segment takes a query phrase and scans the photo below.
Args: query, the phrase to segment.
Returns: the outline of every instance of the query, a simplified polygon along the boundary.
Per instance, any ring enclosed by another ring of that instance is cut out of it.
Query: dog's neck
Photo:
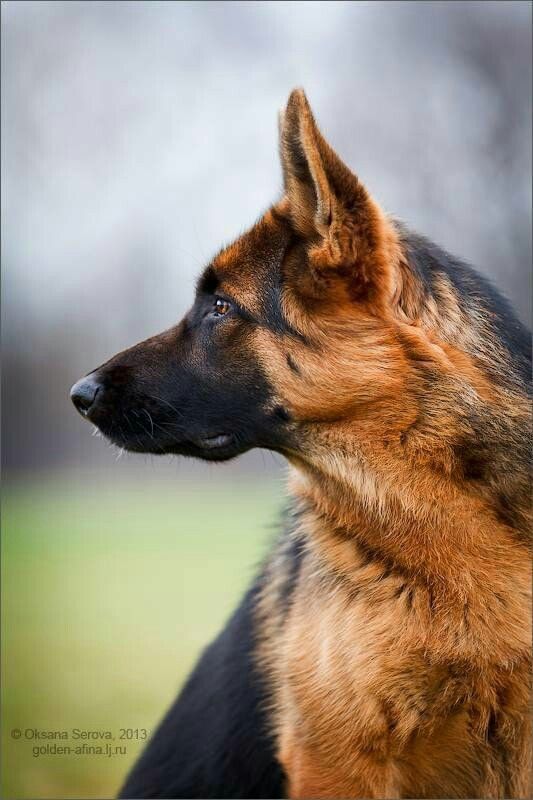
[[[527,546],[511,528],[496,518],[491,508],[479,497],[464,494],[453,482],[433,472],[399,466],[393,457],[371,462],[361,453],[349,455],[324,454],[310,463],[299,462],[291,472],[290,489],[301,508],[301,529],[321,562],[356,587],[361,577],[361,565],[372,563],[376,581],[391,576],[427,599],[427,613],[420,619],[421,627],[427,626],[424,648],[432,640],[433,646],[443,657],[486,658],[504,663],[526,653],[530,645],[530,617],[525,596],[530,597],[531,579]]]

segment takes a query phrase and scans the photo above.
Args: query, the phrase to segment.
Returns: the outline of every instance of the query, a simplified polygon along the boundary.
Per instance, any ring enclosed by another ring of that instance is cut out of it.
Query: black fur
[[[446,276],[455,289],[458,302],[467,310],[483,309],[491,321],[497,340],[505,347],[509,354],[509,366],[524,388],[529,392],[531,376],[531,334],[517,317],[510,304],[490,281],[466,264],[421,235],[414,233],[403,226],[399,226],[403,243],[410,265],[429,293],[433,290],[436,277],[440,274]],[[492,376],[501,382],[502,376],[500,371]]]

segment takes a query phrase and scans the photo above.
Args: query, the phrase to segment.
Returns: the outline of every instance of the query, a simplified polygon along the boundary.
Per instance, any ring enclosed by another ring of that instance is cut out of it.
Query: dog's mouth
[[[213,451],[218,449],[225,448],[232,444],[234,438],[233,434],[223,433],[213,435],[211,436],[199,437],[194,443],[207,450],[211,450]]]
[[[181,455],[189,455],[206,460],[218,461],[226,460],[242,453],[247,449],[240,444],[236,435],[229,433],[220,433],[212,435],[204,435],[196,437],[174,444],[171,449],[171,452]]]
[[[185,440],[181,442],[174,443],[169,449],[170,452],[180,455],[188,455],[208,460],[226,460],[242,453],[248,448],[242,446],[235,434],[227,433],[220,433],[212,435],[205,435]]]
[[[120,427],[114,426],[106,430],[106,426],[98,426],[102,433],[116,446],[130,452],[141,453],[149,453],[159,455],[169,454],[195,457],[206,460],[226,460],[240,454],[247,449],[236,434],[226,432],[222,433],[209,433],[176,439],[163,437],[139,431],[132,432]]]

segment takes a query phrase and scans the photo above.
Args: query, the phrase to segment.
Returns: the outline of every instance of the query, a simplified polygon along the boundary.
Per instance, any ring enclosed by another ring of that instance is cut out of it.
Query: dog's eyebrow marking
[[[215,292],[208,292],[211,294],[215,293],[220,298],[229,302],[237,312],[239,316],[247,321],[260,325],[263,324],[262,320],[248,309],[238,300],[234,296],[231,292],[224,291],[219,282],[217,287],[215,287]]]
[[[273,320],[267,309],[264,309],[262,314],[257,314],[251,311],[243,305],[240,301],[236,299],[230,291],[224,291],[220,285],[220,281],[215,274],[217,281],[217,286],[209,293],[214,293],[231,303],[242,318],[250,322],[279,334],[287,334],[297,339],[304,344],[309,345],[310,343],[308,339],[305,335],[294,329],[282,315],[278,308]],[[297,364],[294,371],[299,372]]]
[[[260,324],[260,320],[257,318],[247,309],[230,293],[223,291],[221,287],[221,280],[215,269],[210,264],[206,269],[200,278],[197,284],[197,292],[200,294],[213,295],[217,295],[222,299],[224,299],[231,303],[238,313],[246,320]]]
[[[208,294],[214,294],[219,284],[219,277],[214,269],[211,265],[206,268],[204,272],[200,277],[197,284],[197,291]]]
[[[217,294],[231,303],[242,317],[248,321],[267,328],[277,333],[288,334],[305,344],[309,344],[308,338],[292,327],[282,314],[280,301],[281,293],[281,285],[277,282],[267,287],[266,296],[263,301],[263,313],[259,316],[246,308],[230,293],[222,290],[223,278],[211,264],[204,271],[197,283],[197,293],[211,295]]]

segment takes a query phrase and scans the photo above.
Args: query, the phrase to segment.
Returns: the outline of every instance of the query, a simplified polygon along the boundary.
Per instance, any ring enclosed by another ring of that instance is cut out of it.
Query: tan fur
[[[531,522],[528,481],[522,462],[512,466],[508,456],[530,429],[530,405],[508,368],[508,359],[481,307],[466,315],[449,280],[441,274],[428,296],[411,268],[398,230],[320,135],[303,91],[293,92],[281,123],[281,149],[286,195],[247,235],[224,251],[214,262],[222,287],[252,313],[260,314],[269,269],[263,242],[282,237],[287,224],[295,233],[284,251],[281,312],[297,336],[257,324],[248,342],[275,392],[271,403],[287,409],[298,435],[284,453],[291,463],[290,491],[299,512],[299,523],[291,535],[304,543],[305,558],[287,609],[281,598],[286,580],[285,542],[272,559],[257,614],[261,640],[257,656],[271,686],[273,731],[287,778],[287,793],[293,798],[529,797],[531,764],[529,698],[531,655],[531,580],[528,539]],[[478,445],[491,455],[481,481],[470,478]]]
[[[530,406],[519,392],[495,385],[483,368],[485,359],[497,364],[502,355],[481,319],[477,333],[462,316],[452,287],[442,283],[438,305],[421,306],[416,284],[402,262],[399,243],[381,216],[379,238],[384,256],[378,289],[383,302],[377,302],[375,293],[355,311],[340,287],[321,286],[322,295],[311,316],[296,279],[286,287],[284,310],[287,318],[313,342],[312,349],[258,330],[255,347],[281,399],[308,433],[298,451],[288,455],[293,464],[290,489],[303,508],[297,533],[303,536],[308,554],[284,624],[276,629],[275,590],[267,585],[258,614],[265,633],[259,655],[275,690],[274,727],[291,797],[529,797],[531,768],[529,706],[531,635],[531,573],[527,547],[495,513],[490,495],[461,481],[453,445],[461,428],[461,409],[482,408],[503,435],[515,424],[528,427]],[[424,373],[430,370],[440,377],[438,393],[426,394]],[[288,346],[299,371],[297,377],[287,368],[283,354]],[[307,253],[312,269],[317,267],[317,244]],[[523,521],[531,521],[526,506]],[[296,212],[302,217],[301,197]]]

